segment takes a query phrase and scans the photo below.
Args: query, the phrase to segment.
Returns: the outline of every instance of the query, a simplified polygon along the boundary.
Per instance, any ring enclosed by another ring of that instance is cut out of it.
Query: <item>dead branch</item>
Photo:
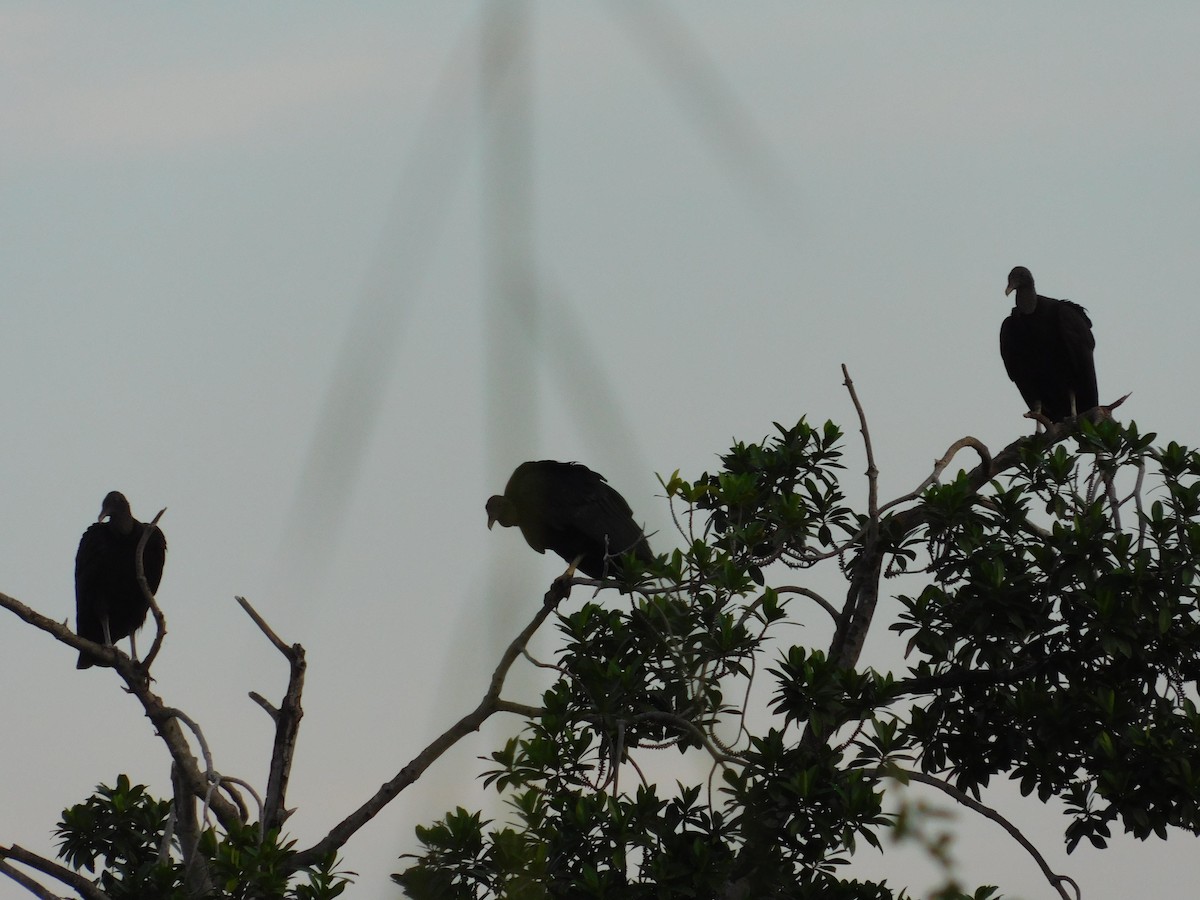
[[[264,822],[264,805],[262,799],[254,787],[248,782],[242,779],[231,776],[221,775],[220,780],[220,787],[230,795],[243,811],[243,815],[248,821],[248,813],[239,793],[235,790],[235,786],[239,786],[248,792],[254,799],[258,808],[258,822]],[[260,844],[263,831],[260,826]]]
[[[273,721],[278,721],[279,710],[275,707],[261,695],[254,691],[248,692],[249,698],[263,709]]]
[[[0,607],[8,609],[24,621],[78,651],[84,651],[115,670],[141,704],[145,715],[152,722],[174,760],[182,769],[190,791],[199,799],[203,800],[207,793],[207,785],[178,723],[160,697],[151,690],[145,668],[118,649],[93,642],[80,637],[63,624],[47,618],[14,598],[0,593]],[[213,811],[226,828],[241,822],[237,809],[224,798],[215,797],[212,805]]]
[[[196,808],[196,804],[190,788],[180,774],[180,766],[173,764],[171,768],[171,777],[173,792],[173,810],[175,825],[184,866],[184,884],[189,893],[194,896],[206,896],[211,890],[211,875],[207,860],[198,851],[202,831]]]
[[[294,646],[287,645],[273,630],[265,620],[244,597],[236,596],[235,600],[251,618],[254,622],[280,653],[289,659],[294,650]]]
[[[873,454],[873,450],[865,414],[854,387],[846,365],[842,363],[841,367],[844,377],[844,383],[849,393],[858,416],[868,464],[866,475],[868,479],[868,514],[871,521],[877,521],[880,511],[878,505],[878,473]]]
[[[500,694],[508,672],[531,638],[553,610],[562,587],[555,578],[545,596],[544,601],[531,620],[504,652],[491,677],[487,691],[477,707],[452,725],[429,744],[361,806],[336,825],[325,837],[307,849],[294,853],[285,864],[286,871],[292,872],[318,863],[331,852],[335,851],[376,815],[402,791],[417,780],[429,766],[462,738],[478,729],[494,712],[519,710],[523,716],[528,710],[500,700]]]
[[[278,710],[257,694],[251,691],[250,697],[269,713],[276,726],[265,800],[262,805],[262,824],[264,831],[281,828],[289,813],[286,807],[286,797],[298,736],[299,725],[304,714],[301,701],[306,669],[305,649],[299,644],[288,645],[280,638],[246,599],[240,596],[235,599],[277,650],[284,656],[289,666],[289,677],[287,689]]]
[[[936,777],[915,771],[903,771],[903,778],[931,786],[946,794],[962,805],[996,822],[1010,834],[1033,858],[1050,884],[1064,900],[1073,900],[1063,886],[1069,884],[1074,890],[1074,900],[1081,900],[1082,894],[1078,884],[1070,877],[1054,873],[1042,855],[1033,844],[1023,835],[1019,829],[994,809],[977,801],[948,783]]]

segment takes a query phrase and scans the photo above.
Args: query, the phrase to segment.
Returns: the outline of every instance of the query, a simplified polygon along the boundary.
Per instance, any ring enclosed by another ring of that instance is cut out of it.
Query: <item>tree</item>
[[[417,832],[423,848],[394,879],[415,898],[892,898],[906,895],[885,884],[848,879],[842,865],[860,841],[879,846],[882,834],[913,829],[912,817],[884,814],[884,794],[894,782],[918,781],[1001,823],[1033,855],[1060,896],[1070,897],[1071,878],[1051,872],[1037,849],[978,798],[994,777],[1016,778],[1026,796],[1066,801],[1068,850],[1085,840],[1102,847],[1116,824],[1144,839],[1171,826],[1200,831],[1196,706],[1197,561],[1200,557],[1200,454],[1111,420],[1111,406],[1018,440],[994,456],[972,437],[955,443],[916,490],[881,506],[867,423],[856,400],[868,463],[866,508],[857,512],[845,501],[840,429],[799,422],[756,444],[735,444],[718,472],[663,480],[684,547],[651,563],[626,557],[620,582],[560,578],[498,663],[482,700],[313,845],[300,848],[284,836],[287,785],[299,729],[305,662],[303,647],[284,643],[241,597],[242,606],[289,664],[289,686],[278,707],[252,693],[277,726],[266,792],[219,773],[198,724],[151,691],[150,668],[166,632],[151,596],[158,636],[143,663],[89,641],[4,594],[0,604],[75,651],[88,650],[113,669],[155,727],[172,761],[173,797],[159,800],[124,775],[63,815],[58,828],[63,865],[12,846],[0,846],[0,873],[46,898],[46,877],[83,897],[335,897],[353,874],[337,871],[337,850],[453,745],[499,711],[522,717],[524,729],[495,753],[483,779],[511,804],[511,821],[493,824],[461,807]],[[548,669],[554,678],[537,707],[502,697],[507,673],[552,614],[564,639]],[[909,668],[898,674],[859,666],[865,636],[886,624],[908,652]],[[696,783],[658,784],[646,774],[649,763],[684,755],[705,760],[710,774]],[[839,570],[846,593],[837,603],[790,575],[820,567]],[[794,624],[813,611],[827,619],[833,637],[823,649],[796,642]],[[892,623],[876,621],[877,603],[886,578],[894,578],[903,613]],[[558,603],[574,585],[605,591],[605,601],[559,614]],[[940,482],[964,448],[979,454],[977,466]],[[950,879],[942,896],[965,896]]]
[[[917,781],[1000,823],[1030,852],[1059,896],[1079,894],[1071,878],[1052,872],[1038,850],[979,795],[997,777],[1017,779],[1022,795],[1066,803],[1068,852],[1084,839],[1101,848],[1117,825],[1142,839],[1174,827],[1200,832],[1200,724],[1195,705],[1200,619],[1196,579],[1200,553],[1200,454],[1111,420],[1111,406],[1015,442],[994,457],[973,437],[955,443],[918,490],[880,506],[868,427],[856,400],[868,461],[866,510],[851,510],[842,494],[840,429],[801,422],[756,444],[737,443],[722,458],[722,470],[688,481],[675,474],[663,482],[684,547],[648,570],[625,602],[588,603],[558,620],[564,646],[547,666],[555,677],[521,734],[494,753],[483,781],[501,792],[512,812],[504,824],[460,808],[417,832],[422,848],[394,878],[413,898],[890,898],[908,895],[885,884],[850,880],[842,867],[860,840],[879,847],[882,834],[911,827],[910,817],[883,814],[888,785]],[[863,642],[873,626],[884,578],[897,578],[902,615],[888,627],[906,647],[910,668],[902,674],[858,667]],[[682,753],[704,756],[709,776],[695,783],[658,784],[643,774],[657,756]],[[802,607],[814,605],[833,621],[833,638],[824,649],[793,642]],[[789,576],[821,564],[839,565],[847,588],[838,603]],[[940,484],[955,454],[968,447],[980,456],[978,465]],[[950,878],[941,897],[966,896]],[[970,897],[995,897],[995,888],[979,887]]]

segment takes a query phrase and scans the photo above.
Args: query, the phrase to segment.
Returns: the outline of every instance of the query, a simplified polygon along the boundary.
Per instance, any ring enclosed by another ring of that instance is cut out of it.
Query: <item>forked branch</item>
[[[290,813],[285,807],[287,790],[303,711],[301,701],[306,669],[305,649],[299,644],[288,645],[278,636],[245,598],[238,596],[237,602],[289,664],[289,678],[287,690],[279,708],[274,707],[258,694],[251,692],[250,697],[268,712],[275,724],[275,734],[262,824],[265,831],[281,827]]]

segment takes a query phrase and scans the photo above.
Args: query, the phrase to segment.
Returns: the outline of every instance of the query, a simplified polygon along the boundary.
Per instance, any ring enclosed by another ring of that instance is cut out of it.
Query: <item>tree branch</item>
[[[42,900],[59,900],[59,896],[55,894],[30,877],[6,862],[0,861],[0,873],[8,877]]]
[[[146,669],[116,648],[96,643],[80,637],[62,623],[49,619],[13,598],[0,593],[0,606],[9,610],[25,621],[78,651],[85,651],[117,672],[128,688],[141,704],[146,717],[152,722],[174,760],[181,767],[182,775],[194,797],[204,800],[207,794],[207,783],[172,711],[149,687],[150,681]],[[237,807],[222,797],[212,797],[211,809],[226,828],[241,822]]]
[[[981,441],[972,436],[965,436],[951,445],[942,457],[934,461],[933,469],[930,475],[924,480],[911,492],[894,499],[883,506],[880,511],[884,512],[903,503],[917,499],[931,485],[938,482],[942,474],[960,450],[968,447],[974,450],[980,457],[980,465],[990,465],[991,461],[990,451]]]
[[[511,711],[518,707],[500,700],[500,694],[508,672],[531,638],[552,611],[563,590],[560,577],[552,583],[541,606],[532,619],[505,651],[491,677],[486,694],[474,710],[461,718],[430,743],[389,781],[384,784],[365,803],[335,826],[325,837],[307,849],[295,853],[284,863],[285,871],[292,872],[318,863],[325,857],[345,844],[348,839],[376,815],[402,791],[417,780],[431,764],[466,735],[478,730],[492,714],[503,709]]]
[[[156,636],[142,665],[147,672],[160,650],[166,633],[166,625],[165,618],[148,583],[144,570],[143,554],[150,535],[157,530],[157,524],[166,511],[164,506],[142,532],[135,552],[135,569],[138,582],[155,620],[156,628]]]
[[[1033,857],[1049,883],[1064,900],[1072,900],[1063,885],[1068,883],[1074,890],[1075,900],[1081,900],[1082,894],[1078,884],[1070,877],[1054,873],[1042,855],[1032,843],[1023,835],[1019,829],[994,809],[981,803],[939,778],[919,772],[903,770],[903,777],[936,788],[949,796],[962,805],[998,823]],[[888,774],[881,771],[877,774]]]
[[[184,879],[185,887],[191,896],[205,896],[211,889],[211,873],[206,859],[198,851],[202,829],[196,810],[196,799],[191,795],[191,791],[184,778],[180,777],[180,766],[172,764],[171,777],[173,793],[173,805],[178,841],[184,866]]]
[[[868,479],[868,516],[873,521],[877,521],[879,516],[878,497],[878,470],[875,463],[869,431],[864,411],[856,392],[846,365],[842,363],[841,367],[844,377],[844,383],[849,393],[858,416],[868,464],[866,475]]]
[[[264,810],[261,821],[264,831],[281,828],[290,813],[286,808],[286,796],[301,720],[304,714],[301,701],[306,669],[305,649],[298,643],[289,646],[278,636],[245,598],[241,596],[234,598],[289,664],[289,682],[279,709],[275,709],[259,695],[251,691],[250,697],[268,712],[276,726]]]
[[[10,859],[30,867],[52,877],[73,889],[86,900],[108,900],[107,894],[83,876],[54,862],[14,844],[8,847],[0,846],[0,861]]]

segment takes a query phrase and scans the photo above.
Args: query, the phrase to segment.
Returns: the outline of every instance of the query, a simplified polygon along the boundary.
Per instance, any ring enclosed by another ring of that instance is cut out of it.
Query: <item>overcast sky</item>
[[[480,35],[506,24],[477,3],[107,4],[8,2],[0,10],[0,265],[4,289],[0,409],[5,432],[0,589],[52,617],[73,620],[73,552],[108,489],[122,489],[145,520],[162,507],[170,551],[159,597],[171,630],[154,672],[160,694],[203,724],[220,771],[265,785],[271,723],[245,692],[281,696],[287,668],[232,600],[245,594],[286,641],[305,644],[309,665],[289,827],[303,845],[316,839],[478,700],[500,650],[532,614],[561,561],[532,553],[514,530],[487,532],[483,504],[523,458],[577,459],[605,473],[668,549],[675,541],[655,473],[698,475],[735,439],[758,440],[778,421],[835,419],[848,431],[848,493],[861,498],[862,454],[839,366],[848,364],[871,424],[885,498],[911,490],[952,441],[970,433],[996,450],[1030,428],[996,350],[1008,269],[1028,265],[1042,293],[1081,301],[1094,318],[1101,401],[1134,392],[1121,412],[1145,430],[1195,446],[1196,253],[1200,243],[1200,6],[1187,3],[994,4],[536,3],[514,27],[525,68],[480,75]],[[122,771],[168,794],[167,760],[149,725],[109,671],[74,669],[75,653],[5,614],[0,620],[1,838],[53,855],[51,832],[61,810]],[[1090,897],[1190,895],[1200,874],[1193,836],[1063,853],[1063,816],[1000,790],[991,796]],[[363,899],[398,896],[388,881],[418,824],[481,801],[479,760],[518,725],[510,719],[463,745],[359,834],[343,853]],[[966,884],[999,883],[1014,897],[1050,894],[1034,864],[996,825],[961,814],[958,851]],[[922,891],[933,878],[914,853],[881,860],[868,848],[862,871]],[[893,665],[898,651],[882,633],[869,642],[863,664]],[[512,696],[535,703],[537,679],[524,677]],[[797,634],[821,647],[828,635],[815,627]]]

